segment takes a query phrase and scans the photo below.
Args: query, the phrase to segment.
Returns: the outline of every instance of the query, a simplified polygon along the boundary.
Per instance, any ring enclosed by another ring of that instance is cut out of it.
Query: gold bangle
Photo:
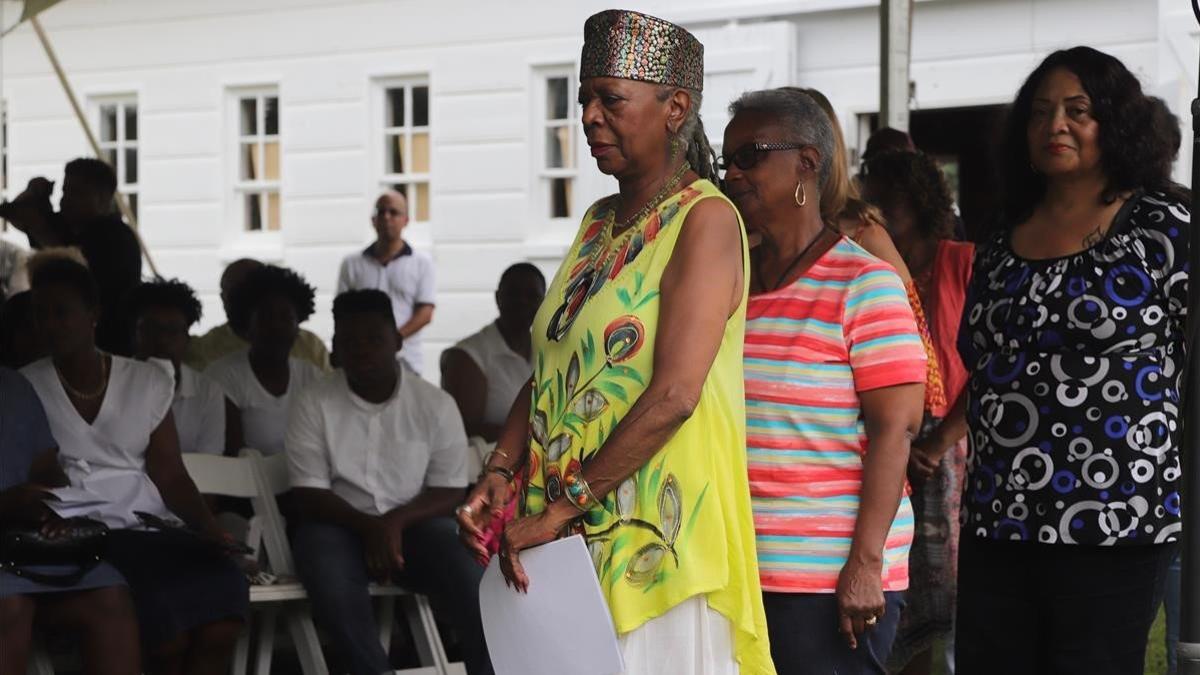
[[[480,480],[486,477],[487,474],[494,473],[503,477],[509,484],[515,480],[515,473],[509,469],[499,466],[485,466],[480,475]]]
[[[491,460],[494,456],[498,455],[502,457],[507,460],[511,459],[510,455],[502,449],[498,447],[496,447],[488,453],[484,460],[484,465],[489,464]]]

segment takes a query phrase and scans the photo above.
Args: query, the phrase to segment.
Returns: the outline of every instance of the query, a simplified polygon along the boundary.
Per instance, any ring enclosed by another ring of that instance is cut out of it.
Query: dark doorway
[[[959,209],[968,239],[980,242],[998,223],[1000,208],[998,145],[1002,134],[1006,105],[987,105],[956,108],[918,110],[910,112],[910,134],[919,149],[935,158],[944,171]],[[871,131],[878,127],[878,115],[870,114],[868,124]],[[860,139],[860,151],[866,142],[866,137]]]

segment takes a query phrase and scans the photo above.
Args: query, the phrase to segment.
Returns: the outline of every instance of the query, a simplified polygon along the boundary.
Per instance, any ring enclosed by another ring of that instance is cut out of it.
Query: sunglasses
[[[404,211],[391,208],[380,208],[373,211],[373,215],[380,217],[401,217],[405,215]]]
[[[743,171],[747,171],[755,167],[766,152],[785,150],[791,150],[803,148],[807,144],[785,142],[763,143],[756,142],[745,144],[728,156],[723,156],[719,159],[718,168],[723,171],[727,170],[732,165]]]

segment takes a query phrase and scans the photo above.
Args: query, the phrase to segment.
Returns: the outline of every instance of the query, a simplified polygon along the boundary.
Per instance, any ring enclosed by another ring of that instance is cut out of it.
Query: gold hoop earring
[[[797,206],[801,207],[805,206],[807,200],[806,191],[803,181],[799,181],[794,194],[794,199]]]

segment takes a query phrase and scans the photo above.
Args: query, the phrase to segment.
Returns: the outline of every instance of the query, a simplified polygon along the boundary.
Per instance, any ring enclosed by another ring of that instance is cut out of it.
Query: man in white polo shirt
[[[337,289],[339,294],[349,290],[376,289],[385,292],[390,299],[396,320],[396,330],[402,340],[401,358],[419,374],[423,368],[421,331],[433,318],[435,298],[435,274],[432,259],[423,253],[417,252],[404,240],[402,234],[409,221],[405,196],[398,192],[390,190],[383,193],[376,202],[372,223],[376,233],[376,240],[364,250],[347,256],[340,265]]]
[[[383,292],[369,289],[343,293],[334,300],[334,352],[341,368],[292,398],[285,444],[296,514],[292,537],[297,570],[309,594],[315,614],[354,675],[375,675],[392,669],[380,643],[367,587],[371,580],[390,581],[437,598],[462,639],[467,670],[471,675],[492,673],[479,619],[478,586],[483,571],[460,544],[451,514],[463,498],[468,479],[466,474],[467,440],[455,403],[449,395],[400,366],[395,357],[399,344],[391,302]]]

